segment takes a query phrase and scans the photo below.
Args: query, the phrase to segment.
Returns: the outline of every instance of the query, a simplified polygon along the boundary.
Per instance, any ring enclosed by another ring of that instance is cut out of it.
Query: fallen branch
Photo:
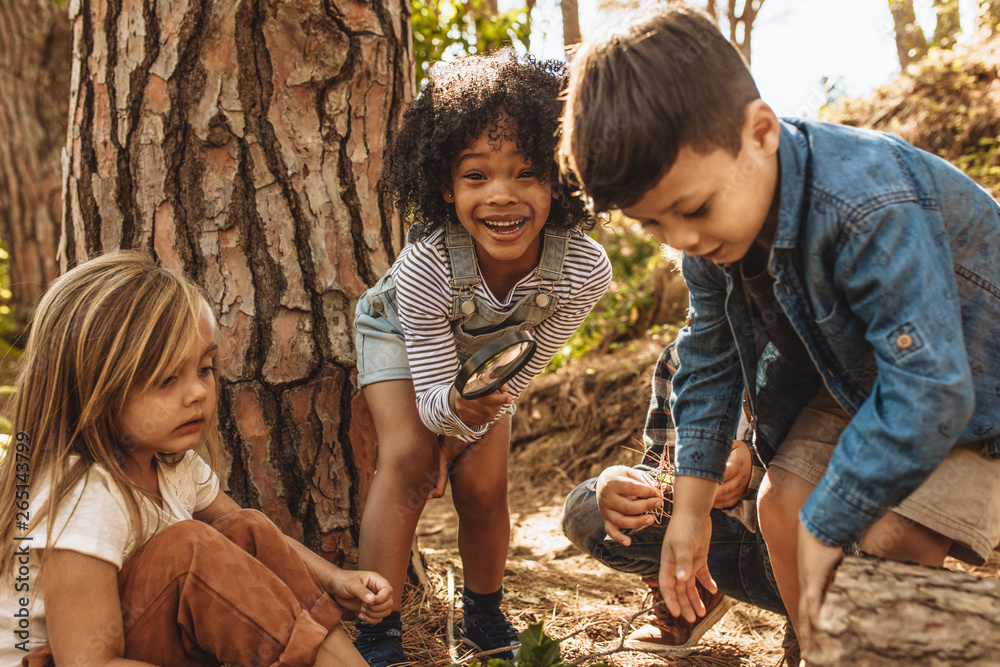
[[[837,570],[823,606],[816,633],[819,648],[805,656],[810,667],[849,665],[853,667],[874,667],[906,665],[910,667],[955,665],[983,667],[1000,664],[1000,581],[937,568],[866,557],[847,557]]]

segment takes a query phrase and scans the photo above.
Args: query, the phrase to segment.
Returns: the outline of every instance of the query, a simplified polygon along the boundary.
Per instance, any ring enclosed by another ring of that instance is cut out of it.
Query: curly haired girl
[[[514,399],[574,333],[611,282],[611,266],[602,248],[582,232],[595,224],[581,201],[560,184],[554,159],[565,67],[558,61],[539,61],[504,50],[492,55],[469,57],[431,69],[429,83],[404,116],[402,128],[389,153],[383,190],[413,222],[405,248],[386,275],[358,301],[356,321],[359,379],[374,419],[379,445],[377,471],[366,504],[360,535],[360,567],[382,573],[396,589],[401,591],[416,525],[428,497],[440,496],[450,478],[459,522],[458,538],[464,576],[462,632],[467,643],[483,651],[512,646],[517,634],[501,610],[502,582],[510,534],[507,500],[507,461]],[[497,391],[480,399],[466,400],[453,386],[461,364],[485,343],[510,330],[531,331],[538,346],[532,361]],[[392,613],[376,626],[361,622],[356,646],[372,666],[405,663],[398,596]],[[509,650],[492,657],[513,657]]]

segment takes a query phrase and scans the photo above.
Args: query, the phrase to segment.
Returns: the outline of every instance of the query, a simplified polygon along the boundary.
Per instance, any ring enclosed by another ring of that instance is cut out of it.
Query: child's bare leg
[[[363,659],[342,627],[339,626],[329,633],[321,645],[314,666],[319,667],[368,667],[368,663]]]
[[[459,548],[463,564],[465,587],[483,595],[501,588],[510,536],[510,519],[507,501],[507,463],[510,439],[510,415],[505,415],[492,426],[484,437],[466,449],[457,460],[452,477],[454,503],[459,516]]]
[[[429,492],[434,488],[437,474],[438,450],[437,437],[424,426],[419,417],[412,381],[397,380],[376,383],[363,388],[374,420],[379,449],[376,475],[368,495],[361,525],[359,552],[359,569],[378,572],[388,580],[394,591],[393,610],[398,610],[414,533]]]
[[[766,544],[776,582],[789,618],[794,627],[797,621],[797,614],[800,591],[797,562],[798,515],[800,510],[815,486],[801,477],[773,464],[765,475],[758,493],[758,516],[760,528]]]
[[[889,512],[868,530],[860,544],[861,551],[892,560],[913,562],[931,566],[942,566],[952,544],[951,539],[895,512]]]

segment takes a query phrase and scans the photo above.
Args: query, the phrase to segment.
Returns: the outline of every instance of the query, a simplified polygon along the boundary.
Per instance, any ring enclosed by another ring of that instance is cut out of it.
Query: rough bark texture
[[[579,16],[578,0],[560,0],[560,7],[562,18],[564,48],[567,49],[581,41],[581,36]]]
[[[0,218],[5,246],[10,255],[11,298],[19,330],[25,326],[37,297],[58,274],[57,247],[62,204],[60,155],[66,136],[71,47],[69,24],[65,9],[58,8],[52,0],[4,0],[0,5],[0,165]]]
[[[870,558],[848,557],[839,567],[826,597],[817,630],[819,649],[806,657],[809,666],[896,667],[900,665],[934,667],[955,665],[982,667],[1000,665],[1000,581],[947,570]]]
[[[921,59],[927,52],[927,45],[923,31],[917,23],[912,0],[889,0],[889,5],[893,20],[897,55],[901,70],[905,72],[908,65]]]
[[[166,265],[183,269],[205,287],[220,324],[222,385],[219,415],[229,458],[224,464],[224,484],[240,504],[261,508],[286,532],[334,560],[351,562],[355,556],[357,521],[373,463],[365,428],[351,441],[354,388],[353,307],[362,291],[387,269],[402,243],[402,230],[376,192],[385,144],[413,90],[408,3],[401,0],[298,2],[275,0],[74,0],[70,10],[74,40],[71,116],[66,174],[65,263],[71,265],[101,250],[147,247]]]

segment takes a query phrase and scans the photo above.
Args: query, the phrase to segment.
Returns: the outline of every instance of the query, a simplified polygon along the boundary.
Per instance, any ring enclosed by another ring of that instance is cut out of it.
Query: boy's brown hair
[[[719,147],[737,155],[741,145],[740,135],[747,105],[760,97],[744,59],[708,18],[688,8],[678,7],[640,16],[595,39],[587,40],[572,58],[558,157],[561,169],[583,189],[594,212],[632,205],[662,177],[674,162],[682,145],[703,153]]]

